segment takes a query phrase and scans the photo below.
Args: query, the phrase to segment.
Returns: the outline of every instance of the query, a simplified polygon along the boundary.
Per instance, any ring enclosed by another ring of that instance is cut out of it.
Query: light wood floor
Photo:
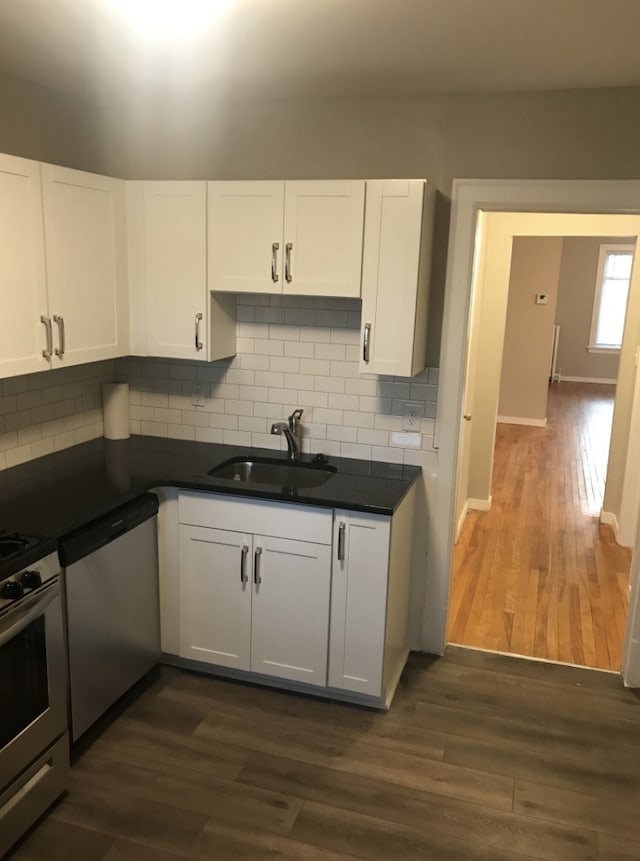
[[[614,393],[613,386],[565,383],[551,385],[546,429],[504,424],[497,425],[491,512],[469,512],[455,550],[449,620],[449,641],[458,644],[604,669],[619,670],[628,602],[630,551],[615,544],[612,528],[598,523],[605,481]]]
[[[412,654],[390,712],[382,713],[168,669],[101,734],[73,765],[69,792],[12,856],[12,861],[352,861],[639,861],[640,855],[640,701],[637,692],[624,689],[619,676],[451,648],[443,659]]]

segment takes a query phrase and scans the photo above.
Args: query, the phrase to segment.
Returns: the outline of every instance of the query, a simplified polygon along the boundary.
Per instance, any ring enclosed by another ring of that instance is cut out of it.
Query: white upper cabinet
[[[410,377],[422,371],[426,365],[428,297],[431,262],[431,242],[433,234],[433,196],[424,180],[376,180],[367,182],[367,199],[364,240],[362,286],[361,372]]]
[[[128,354],[128,332],[124,182],[110,178],[45,164],[42,169],[44,220],[49,308],[52,316],[54,333],[54,367],[112,358]]]
[[[285,183],[284,238],[284,279],[283,292],[300,295],[360,297],[365,186],[364,181],[294,181]]]
[[[360,297],[365,184],[361,179],[340,181],[237,182],[209,182],[209,288],[214,291],[270,293],[304,295]]]
[[[284,195],[284,183],[264,181],[209,182],[209,286],[211,290],[229,292],[282,293],[282,242]]]
[[[46,285],[39,163],[6,155],[0,155],[0,291],[3,301],[3,312],[0,322],[0,376],[5,377],[47,369],[51,363],[48,357],[48,309]]]

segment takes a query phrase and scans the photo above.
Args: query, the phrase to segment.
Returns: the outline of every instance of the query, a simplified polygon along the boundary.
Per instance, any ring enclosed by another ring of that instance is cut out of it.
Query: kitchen
[[[225,124],[219,124],[216,112],[190,114],[186,102],[176,106],[170,129],[155,126],[155,117],[123,112],[112,123],[105,121],[110,111],[108,105],[88,106],[71,98],[45,94],[39,87],[8,77],[3,86],[3,118],[10,110],[11,122],[3,122],[4,151],[79,168],[139,178],[276,177],[398,175],[398,140],[402,140],[402,175],[432,177],[446,195],[450,176],[632,177],[636,172],[633,135],[617,137],[612,144],[600,119],[624,110],[632,117],[635,94],[632,90],[559,92],[542,95],[406,96],[401,100],[357,99],[348,103],[340,101],[235,104],[225,112]],[[63,378],[68,391],[48,396],[73,397],[87,406],[87,422],[73,429],[71,420],[56,433],[90,433],[82,428],[99,422],[90,412],[96,409],[94,382],[84,390],[80,372]],[[181,362],[163,367],[144,360],[131,376],[170,380],[188,372]],[[140,407],[162,410],[172,392],[138,384]],[[438,461],[429,443],[420,458],[430,482]],[[145,127],[125,146],[121,136],[125,125],[135,121]],[[348,330],[350,307],[338,306],[338,331]],[[43,436],[30,440],[24,428],[20,428],[29,451],[42,452]],[[430,367],[438,365],[438,334],[430,340]],[[434,390],[412,393],[424,395],[426,421],[433,421],[425,405],[435,403]],[[433,373],[417,385],[434,386],[437,377]],[[333,309],[300,308],[309,315]],[[259,303],[250,307],[255,323]],[[47,405],[41,398],[33,409]],[[29,393],[14,389],[15,397]],[[446,204],[442,198],[439,203],[441,213]],[[577,152],[574,140],[582,140]],[[112,368],[104,368],[107,380]],[[440,279],[445,264],[440,260]],[[523,125],[531,134],[522,135]],[[22,397],[21,407],[30,402]],[[446,223],[440,237],[446,236]]]

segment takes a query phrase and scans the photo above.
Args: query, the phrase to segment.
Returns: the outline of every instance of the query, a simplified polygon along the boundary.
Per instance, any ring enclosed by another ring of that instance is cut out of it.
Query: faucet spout
[[[288,459],[291,461],[299,460],[301,452],[300,447],[301,417],[303,413],[303,409],[297,409],[289,416],[287,421],[281,421],[273,423],[271,429],[271,434],[284,435],[286,439],[288,448]]]

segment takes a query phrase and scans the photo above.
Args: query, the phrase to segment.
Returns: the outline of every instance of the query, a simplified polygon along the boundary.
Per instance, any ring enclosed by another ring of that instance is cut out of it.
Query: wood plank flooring
[[[599,524],[605,482],[614,394],[614,386],[563,382],[550,386],[547,428],[497,424],[491,511],[470,511],[454,553],[448,635],[451,643],[604,669],[619,670],[628,603],[630,551],[617,545],[611,527]]]
[[[264,859],[283,861],[636,861],[640,858],[640,695],[624,688],[618,676],[449,647],[444,659],[412,654],[388,714],[164,668],[136,699],[130,697],[73,763],[69,793],[14,851],[10,861],[226,861]]]

